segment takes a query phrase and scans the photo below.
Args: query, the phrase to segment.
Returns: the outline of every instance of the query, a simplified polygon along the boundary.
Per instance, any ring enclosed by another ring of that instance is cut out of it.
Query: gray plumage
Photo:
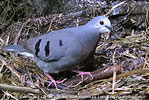
[[[60,71],[63,71],[68,69],[72,69],[75,65],[79,64],[84,61],[94,52],[96,47],[98,43],[100,38],[100,34],[106,32],[110,32],[111,26],[111,24],[108,18],[104,16],[99,16],[94,18],[86,24],[81,26],[69,28],[67,28],[51,32],[48,33],[34,38],[32,38],[17,45],[9,45],[4,47],[3,50],[10,51],[14,51],[24,55],[33,57],[34,60],[39,68],[43,70],[46,73],[56,73]]]

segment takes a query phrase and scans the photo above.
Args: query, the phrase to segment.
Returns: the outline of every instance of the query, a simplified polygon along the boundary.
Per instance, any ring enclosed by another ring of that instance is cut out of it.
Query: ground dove
[[[47,34],[32,38],[17,45],[8,45],[3,47],[3,50],[10,51],[14,51],[20,54],[33,57],[34,60],[39,68],[45,72],[48,77],[51,81],[50,85],[53,83],[57,89],[57,83],[60,83],[64,81],[56,81],[48,74],[51,73],[57,73],[65,70],[72,69],[77,65],[81,63],[87,59],[94,52],[97,45],[100,39],[100,37],[101,33],[110,32],[112,27],[110,22],[108,18],[104,16],[99,16],[94,18],[86,24],[81,26],[69,28],[67,28],[55,31],[50,32]],[[81,75],[86,74],[90,75],[90,73],[88,72],[78,72],[80,76]]]

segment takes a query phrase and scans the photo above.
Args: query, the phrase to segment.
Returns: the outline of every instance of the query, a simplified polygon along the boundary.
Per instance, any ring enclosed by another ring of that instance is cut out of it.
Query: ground
[[[53,14],[37,17],[26,17],[22,20],[13,21],[9,24],[2,24],[1,26],[0,45],[1,49],[4,45],[11,44],[16,44],[20,42],[28,39],[32,37],[47,33],[51,31],[74,26],[82,25],[89,21],[92,17],[100,15],[107,14],[112,23],[113,27],[115,31],[110,34],[102,35],[101,40],[98,45],[95,52],[94,57],[81,66],[76,66],[81,70],[86,71],[90,71],[94,77],[93,81],[89,76],[85,76],[84,82],[82,82],[80,76],[76,76],[76,74],[71,71],[67,71],[52,75],[55,79],[61,80],[67,78],[66,82],[63,84],[58,86],[60,90],[57,90],[53,87],[48,87],[48,79],[41,70],[38,69],[37,66],[31,58],[26,57],[10,52],[0,51],[0,90],[1,88],[0,98],[3,100],[15,99],[18,100],[29,99],[27,100],[40,99],[48,99],[74,98],[77,99],[84,98],[98,99],[96,98],[105,99],[110,99],[110,98],[122,100],[136,99],[137,100],[147,99],[149,94],[149,61],[148,57],[149,49],[149,7],[148,9],[149,2],[131,1],[125,2],[113,2],[113,4],[109,6],[99,7],[97,4],[88,8],[84,9],[71,13],[61,13]],[[117,6],[119,7],[112,9],[112,7],[116,7]]]

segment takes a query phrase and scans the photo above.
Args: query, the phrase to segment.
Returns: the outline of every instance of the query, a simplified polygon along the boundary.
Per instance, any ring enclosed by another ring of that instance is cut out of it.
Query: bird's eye
[[[100,23],[99,21],[100,25],[104,25],[104,21],[100,21]]]

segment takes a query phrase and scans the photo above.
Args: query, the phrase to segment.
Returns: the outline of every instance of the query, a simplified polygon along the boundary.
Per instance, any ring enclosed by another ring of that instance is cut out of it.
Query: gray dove
[[[77,65],[81,63],[91,56],[94,52],[98,43],[99,42],[101,33],[105,33],[110,32],[112,28],[111,25],[110,20],[105,16],[97,16],[92,19],[86,24],[81,26],[69,28],[62,29],[55,31],[50,32],[46,34],[32,38],[26,41],[24,41],[17,45],[8,45],[3,47],[3,50],[8,51],[12,51],[16,52],[25,56],[29,56],[33,58],[37,65],[48,77],[51,80],[50,85],[53,83],[57,89],[57,83],[61,83],[65,80],[60,81],[56,81],[48,74],[51,73],[58,73],[58,72],[72,69]],[[85,74],[92,75],[88,72],[84,72],[78,71],[79,75],[81,75],[81,77]]]

